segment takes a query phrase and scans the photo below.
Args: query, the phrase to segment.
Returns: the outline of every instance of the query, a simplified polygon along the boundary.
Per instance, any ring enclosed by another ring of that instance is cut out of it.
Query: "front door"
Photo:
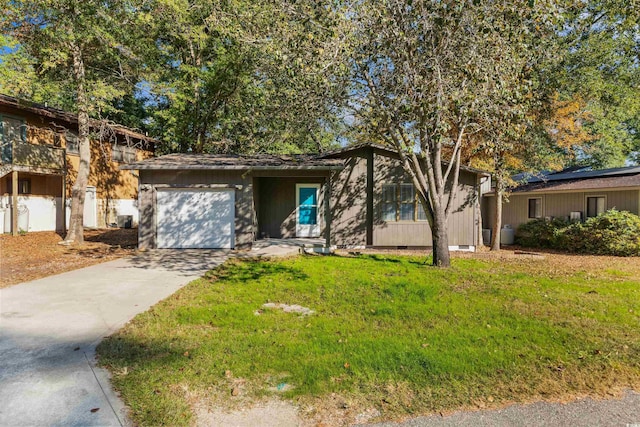
[[[318,202],[319,196],[320,184],[296,184],[296,237],[320,237],[319,210]]]

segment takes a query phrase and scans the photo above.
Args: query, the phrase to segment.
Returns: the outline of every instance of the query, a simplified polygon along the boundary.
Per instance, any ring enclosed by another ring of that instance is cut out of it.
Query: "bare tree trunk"
[[[493,225],[492,231],[491,242],[491,251],[500,251],[500,233],[502,225],[502,215],[503,187],[503,181],[501,177],[497,173],[496,178],[496,198],[496,204],[494,208],[494,213],[495,221]]]
[[[73,242],[78,243],[83,243],[84,239],[83,226],[83,217],[85,198],[90,171],[91,154],[89,136],[89,132],[88,97],[86,92],[85,77],[85,68],[81,53],[81,48],[74,44],[72,51],[74,71],[77,87],[78,125],[79,159],[79,163],[76,181],[72,187],[71,198],[71,211],[69,229],[65,241],[69,243]]]
[[[433,265],[440,267],[448,267],[451,265],[450,258],[450,253],[448,243],[448,230],[444,212],[435,215],[432,231],[433,249]]]

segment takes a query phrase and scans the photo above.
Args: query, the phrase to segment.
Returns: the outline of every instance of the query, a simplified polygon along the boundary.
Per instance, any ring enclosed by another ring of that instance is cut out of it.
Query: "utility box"
[[[132,228],[133,219],[133,215],[118,215],[117,218],[117,224],[118,228]]]

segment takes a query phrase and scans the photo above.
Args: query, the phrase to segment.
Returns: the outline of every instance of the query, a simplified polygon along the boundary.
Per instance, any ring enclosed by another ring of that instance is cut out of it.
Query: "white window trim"
[[[380,220],[384,222],[390,222],[407,224],[416,223],[424,223],[429,221],[425,211],[425,219],[418,219],[418,210],[423,208],[418,196],[418,193],[414,184],[407,182],[402,182],[400,183],[382,183],[380,189]],[[401,204],[408,204],[408,202],[403,202],[401,198],[402,190],[402,185],[412,185],[414,194],[413,207],[413,220],[404,220],[400,219],[401,213]],[[384,207],[385,203],[384,196],[384,186],[390,186],[395,188],[395,220],[384,220]]]

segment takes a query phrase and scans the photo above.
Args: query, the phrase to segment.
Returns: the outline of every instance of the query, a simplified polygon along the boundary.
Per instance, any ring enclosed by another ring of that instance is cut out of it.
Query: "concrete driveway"
[[[106,371],[95,367],[95,346],[106,336],[110,335],[139,313],[144,311],[210,269],[225,261],[229,253],[222,251],[156,251],[142,254],[132,258],[117,260],[18,285],[0,290],[0,426],[30,425],[99,426],[119,426],[128,424],[123,404],[111,389]]]

